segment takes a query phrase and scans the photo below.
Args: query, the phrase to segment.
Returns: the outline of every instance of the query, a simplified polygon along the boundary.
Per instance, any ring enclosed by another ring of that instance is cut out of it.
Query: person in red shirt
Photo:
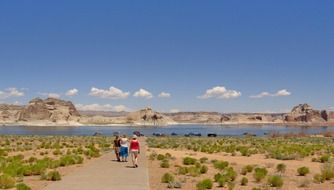
[[[132,139],[130,143],[130,151],[132,159],[133,167],[136,168],[138,167],[138,156],[140,153],[140,145],[136,135],[133,135]]]

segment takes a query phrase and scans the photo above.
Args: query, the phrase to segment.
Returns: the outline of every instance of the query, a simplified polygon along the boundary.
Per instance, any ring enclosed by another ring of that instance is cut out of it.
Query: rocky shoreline
[[[268,124],[292,126],[334,126],[334,112],[329,112],[325,110],[316,110],[307,104],[301,104],[296,106],[288,113],[234,113],[226,114],[215,112],[190,112],[168,113],[159,113],[150,108],[146,108],[135,112],[109,113],[104,112],[103,114],[91,112],[78,111],[72,102],[53,98],[44,99],[36,98],[30,101],[28,105],[23,106],[0,104],[0,125],[5,126],[21,125],[26,126],[130,126],[149,126],[186,125],[200,124],[203,125],[263,125]]]

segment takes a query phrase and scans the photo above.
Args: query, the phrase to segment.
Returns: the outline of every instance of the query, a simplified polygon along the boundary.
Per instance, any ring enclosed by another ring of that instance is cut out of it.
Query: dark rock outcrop
[[[328,121],[328,116],[327,111],[323,110],[324,111],[314,110],[310,105],[306,104],[299,104],[299,105],[294,107],[290,113],[285,115],[284,120],[286,122],[310,122],[319,123]]]

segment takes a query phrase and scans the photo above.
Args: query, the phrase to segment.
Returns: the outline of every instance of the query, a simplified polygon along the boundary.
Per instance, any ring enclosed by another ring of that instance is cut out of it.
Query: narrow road
[[[132,168],[131,156],[128,158],[129,162],[116,162],[114,153],[108,153],[104,155],[96,160],[70,174],[64,176],[62,180],[57,182],[52,183],[43,189],[46,190],[110,190],[114,189],[127,190],[149,190],[149,182],[145,143],[143,138],[140,139],[141,147],[141,153],[138,162],[139,168]]]

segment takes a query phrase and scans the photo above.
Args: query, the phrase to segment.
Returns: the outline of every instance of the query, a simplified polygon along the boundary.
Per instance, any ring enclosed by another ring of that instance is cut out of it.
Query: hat
[[[137,135],[133,135],[132,138],[136,139],[137,137]]]

